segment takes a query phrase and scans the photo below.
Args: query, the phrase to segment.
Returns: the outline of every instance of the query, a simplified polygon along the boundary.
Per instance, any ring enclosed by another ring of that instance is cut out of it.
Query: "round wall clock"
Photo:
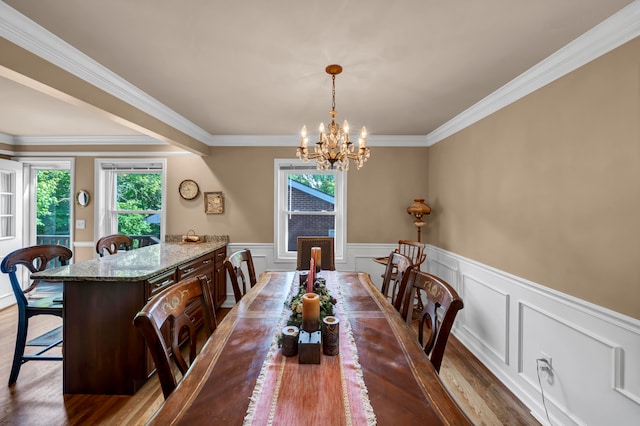
[[[182,198],[186,200],[192,200],[196,198],[199,194],[199,187],[195,180],[187,179],[182,181],[179,185],[179,193]]]

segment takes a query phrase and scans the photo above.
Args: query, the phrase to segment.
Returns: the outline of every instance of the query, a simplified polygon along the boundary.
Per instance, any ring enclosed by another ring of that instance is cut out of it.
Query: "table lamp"
[[[431,213],[431,208],[425,204],[423,198],[415,198],[413,203],[407,208],[407,213],[411,214],[415,217],[414,224],[417,228],[418,233],[418,237],[417,241],[421,243],[421,228],[427,223],[422,220],[422,215]]]

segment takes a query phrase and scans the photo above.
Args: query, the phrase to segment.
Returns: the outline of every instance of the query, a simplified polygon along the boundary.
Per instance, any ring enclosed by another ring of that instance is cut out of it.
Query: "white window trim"
[[[314,163],[288,159],[274,159],[274,233],[275,263],[296,261],[297,253],[286,251],[286,199],[287,175],[290,170],[282,170],[283,167],[309,167],[309,172],[314,174],[331,173],[336,174],[336,182],[334,199],[335,203],[335,260],[339,261],[344,260],[346,249],[347,221],[346,207],[347,193],[347,173],[334,170],[320,171],[315,169]]]
[[[75,194],[75,158],[71,157],[17,157],[13,159],[23,163],[25,191],[23,233],[23,240],[26,245],[36,245],[36,223],[35,219],[37,214],[35,201],[36,197],[37,182],[35,170],[70,170],[70,197],[71,195],[69,217],[70,223],[69,236],[71,249],[75,244],[75,211],[73,199]]]
[[[109,229],[105,229],[105,223],[100,214],[105,214],[107,210],[106,189],[106,174],[103,168],[103,164],[114,163],[121,165],[130,165],[132,167],[150,163],[161,163],[162,167],[161,173],[162,179],[162,197],[160,213],[161,213],[160,234],[161,241],[165,241],[166,227],[166,182],[167,162],[166,158],[132,158],[128,159],[118,158],[102,158],[95,159],[94,168],[95,179],[94,196],[95,201],[94,220],[94,241],[96,241],[102,236],[117,232]]]

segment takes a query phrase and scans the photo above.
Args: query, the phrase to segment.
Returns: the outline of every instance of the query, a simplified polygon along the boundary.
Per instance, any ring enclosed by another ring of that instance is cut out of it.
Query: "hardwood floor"
[[[29,362],[23,365],[17,382],[12,388],[7,386],[15,339],[17,312],[15,306],[0,311],[0,356],[0,425],[143,425],[163,402],[162,390],[155,374],[134,396],[62,395],[62,362]],[[480,425],[535,425],[539,424],[530,414],[528,409],[512,394],[452,335],[449,341],[441,370],[441,378],[455,399],[474,423]],[[61,324],[60,318],[39,316],[31,319],[29,330],[29,339]],[[219,313],[219,319],[225,315],[228,309]]]

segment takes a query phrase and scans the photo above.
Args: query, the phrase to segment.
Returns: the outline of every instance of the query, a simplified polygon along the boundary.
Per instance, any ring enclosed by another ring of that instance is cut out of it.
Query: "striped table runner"
[[[340,354],[336,356],[322,356],[320,365],[306,364],[298,364],[298,357],[283,357],[277,344],[278,336],[274,337],[269,353],[263,365],[244,420],[244,425],[376,425],[376,419],[367,394],[349,321],[343,305],[340,284],[336,278],[336,274],[330,271],[323,271],[322,276],[326,278],[328,290],[338,302],[335,307],[335,314],[340,320]],[[278,330],[283,328],[290,313],[285,306]],[[298,277],[296,273],[292,286],[292,293],[297,290]]]

